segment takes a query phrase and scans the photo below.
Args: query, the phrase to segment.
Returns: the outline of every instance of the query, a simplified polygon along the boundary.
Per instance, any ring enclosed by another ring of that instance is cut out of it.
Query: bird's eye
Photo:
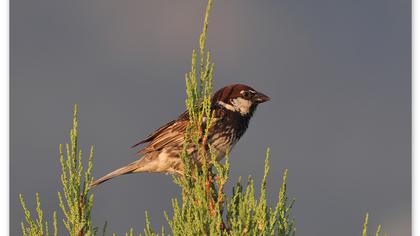
[[[250,99],[252,95],[249,91],[243,91],[242,94],[243,98],[248,99]]]

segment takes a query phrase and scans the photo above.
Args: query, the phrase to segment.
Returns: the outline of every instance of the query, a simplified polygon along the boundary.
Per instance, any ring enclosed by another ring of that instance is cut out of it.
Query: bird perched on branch
[[[216,154],[216,159],[220,161],[226,154],[226,150],[230,151],[245,132],[248,127],[249,122],[259,104],[269,101],[269,97],[261,93],[246,85],[240,84],[234,84],[222,88],[215,93],[211,100],[211,110],[214,111],[214,121],[208,132],[207,140],[207,144],[212,147],[212,151]],[[186,129],[189,122],[189,117],[188,112],[184,112],[176,119],[164,125],[155,131],[143,140],[132,146],[133,148],[145,143],[149,143],[137,153],[141,158],[100,178],[92,183],[91,187],[93,187],[115,177],[125,174],[143,172],[158,172],[170,174],[182,174],[183,169],[180,154],[183,150]],[[198,151],[192,146],[187,149],[189,156],[193,156]]]

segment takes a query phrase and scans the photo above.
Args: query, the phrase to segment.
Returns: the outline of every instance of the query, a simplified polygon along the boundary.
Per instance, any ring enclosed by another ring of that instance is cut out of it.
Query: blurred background
[[[215,2],[210,20],[208,44],[215,62],[215,89],[234,83],[245,83],[269,95],[273,100],[260,106],[247,132],[231,154],[231,181],[228,191],[239,176],[252,176],[261,182],[266,147],[272,147],[271,166],[268,184],[270,203],[275,203],[284,169],[289,168],[288,195],[297,199],[292,212],[297,224],[297,235],[334,235],[351,236],[360,234],[365,213],[369,212],[372,232],[379,222],[388,235],[409,236],[411,232],[411,3],[407,0],[338,1],[334,0],[281,0],[271,1],[232,0]],[[133,153],[128,147],[183,111],[185,98],[184,75],[189,69],[192,49],[197,47],[205,1],[189,0],[88,0],[12,0],[11,5],[11,114],[10,235],[21,235],[20,223],[23,215],[17,195],[22,192],[33,208],[35,192],[39,192],[46,216],[52,215],[53,207],[58,210],[57,192],[60,188],[59,175],[58,144],[66,142],[71,124],[73,104],[79,104],[80,140],[86,156],[90,145],[95,147],[94,176],[99,177],[134,160]],[[180,194],[169,176],[158,174],[137,174],[118,178],[95,189],[94,224],[101,227],[108,220],[108,231],[122,234],[132,227],[142,231],[145,221],[144,211],[148,210],[153,225],[157,230],[165,222],[163,211],[171,209],[170,199]]]

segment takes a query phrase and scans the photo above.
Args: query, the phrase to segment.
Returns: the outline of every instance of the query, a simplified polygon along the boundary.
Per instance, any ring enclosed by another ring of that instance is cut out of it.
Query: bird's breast
[[[226,126],[222,129],[212,133],[213,134],[209,136],[208,140],[208,144],[209,144],[214,155],[216,155],[216,159],[219,161],[222,159],[226,156],[226,152],[230,152],[239,139],[234,129],[234,128]]]

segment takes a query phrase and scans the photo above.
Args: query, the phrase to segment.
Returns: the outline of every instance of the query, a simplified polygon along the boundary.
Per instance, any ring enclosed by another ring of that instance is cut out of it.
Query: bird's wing
[[[133,145],[130,147],[132,148],[136,147],[144,143],[150,142],[151,141],[159,135],[169,127],[175,123],[175,120],[173,120],[162,126],[149,135],[144,139]]]
[[[151,134],[144,139],[132,146],[132,148],[144,143],[149,143],[147,146],[137,152],[137,154],[143,154],[159,150],[166,146],[182,146],[184,139],[185,131],[187,127],[189,121],[187,112],[183,112],[176,120],[171,121],[159,128]]]

